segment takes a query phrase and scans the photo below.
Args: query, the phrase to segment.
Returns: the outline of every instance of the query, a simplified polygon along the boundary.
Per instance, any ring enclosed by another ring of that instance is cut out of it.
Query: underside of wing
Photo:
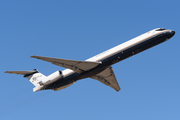
[[[53,64],[66,68],[70,69],[78,73],[82,73],[83,71],[87,71],[99,65],[100,64],[102,63],[95,62],[83,61],[70,60],[64,59],[54,58],[46,57],[36,56],[32,56],[30,57],[35,58],[49,62],[51,62]]]
[[[116,78],[114,73],[112,67],[110,67],[106,69],[100,73],[93,76],[91,78],[95,79],[103,83],[108,86],[109,86],[117,91],[121,90]]]

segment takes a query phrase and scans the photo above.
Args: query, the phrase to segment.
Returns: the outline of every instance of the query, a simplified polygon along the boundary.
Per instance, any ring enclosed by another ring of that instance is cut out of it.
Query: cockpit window
[[[167,29],[161,28],[155,30],[158,31],[162,31]]]

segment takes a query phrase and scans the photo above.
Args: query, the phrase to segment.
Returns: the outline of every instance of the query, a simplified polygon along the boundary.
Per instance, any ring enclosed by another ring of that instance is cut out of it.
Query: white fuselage
[[[153,30],[152,30],[143,34],[128,41],[112,48],[99,54],[88,59],[85,61],[90,61],[95,62],[100,61],[113,55],[117,53],[125,51],[125,50],[133,47],[139,44],[148,40],[149,40],[149,38],[156,36],[165,32],[168,32],[172,30],[156,31],[156,29],[155,29]],[[64,77],[65,76],[66,76],[73,73],[75,71],[68,69],[66,69],[62,71]],[[168,41],[168,38],[167,39]]]
[[[119,45],[99,54],[84,61],[71,60],[54,58],[38,56],[32,56],[30,57],[35,58],[43,60],[62,67],[69,68],[65,70],[61,72],[62,71],[57,71],[48,76],[45,76],[42,74],[37,70],[36,69],[31,71],[7,71],[4,73],[11,73],[24,75],[27,79],[29,79],[32,84],[34,84],[35,88],[32,88],[34,92],[47,89],[52,89],[56,91],[57,90],[63,89],[71,85],[77,81],[78,80],[89,77],[93,79],[95,79],[103,83],[104,84],[109,86],[119,92],[120,88],[120,87],[111,66],[112,65],[127,58],[139,53],[145,50],[161,43],[171,38],[175,33],[175,31],[171,30],[167,30],[163,28],[159,28],[152,30],[143,34],[124,43]]]
[[[152,30],[143,34],[124,43],[110,49],[97,55],[86,60],[86,61],[91,62],[96,62],[100,63],[100,64],[92,69],[90,69],[87,71],[80,73],[78,73],[70,69],[65,69],[67,70],[62,71],[63,79],[61,79],[52,84],[45,88],[46,89],[50,89],[59,90],[69,86],[76,82],[78,80],[89,77],[93,77],[95,75],[99,74],[103,71],[111,66],[111,65],[123,60],[129,57],[139,53],[145,50],[163,42],[171,38],[175,33],[173,30],[167,30],[162,28],[159,28]]]

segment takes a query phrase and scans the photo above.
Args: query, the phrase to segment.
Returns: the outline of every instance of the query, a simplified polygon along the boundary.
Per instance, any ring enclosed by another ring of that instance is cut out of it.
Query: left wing
[[[83,71],[87,71],[99,65],[100,64],[102,64],[98,62],[82,61],[70,60],[64,59],[54,58],[46,57],[36,56],[32,56],[30,57],[40,59],[45,61],[50,62],[53,64],[66,68],[70,69],[78,73],[82,73]]]
[[[121,90],[116,78],[114,73],[112,67],[110,67],[106,69],[100,73],[90,77],[94,79],[95,79],[103,83],[108,86],[109,86],[117,91]]]

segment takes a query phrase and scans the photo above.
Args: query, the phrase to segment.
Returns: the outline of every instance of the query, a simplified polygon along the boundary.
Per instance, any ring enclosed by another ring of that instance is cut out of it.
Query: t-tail
[[[48,76],[46,76],[39,72],[39,71],[35,69],[31,71],[6,71],[5,73],[17,74],[24,75],[24,77],[26,77],[35,87],[33,88],[33,92],[39,91],[44,89],[45,86],[51,83],[56,81],[62,77],[62,73],[61,71],[57,71]]]

